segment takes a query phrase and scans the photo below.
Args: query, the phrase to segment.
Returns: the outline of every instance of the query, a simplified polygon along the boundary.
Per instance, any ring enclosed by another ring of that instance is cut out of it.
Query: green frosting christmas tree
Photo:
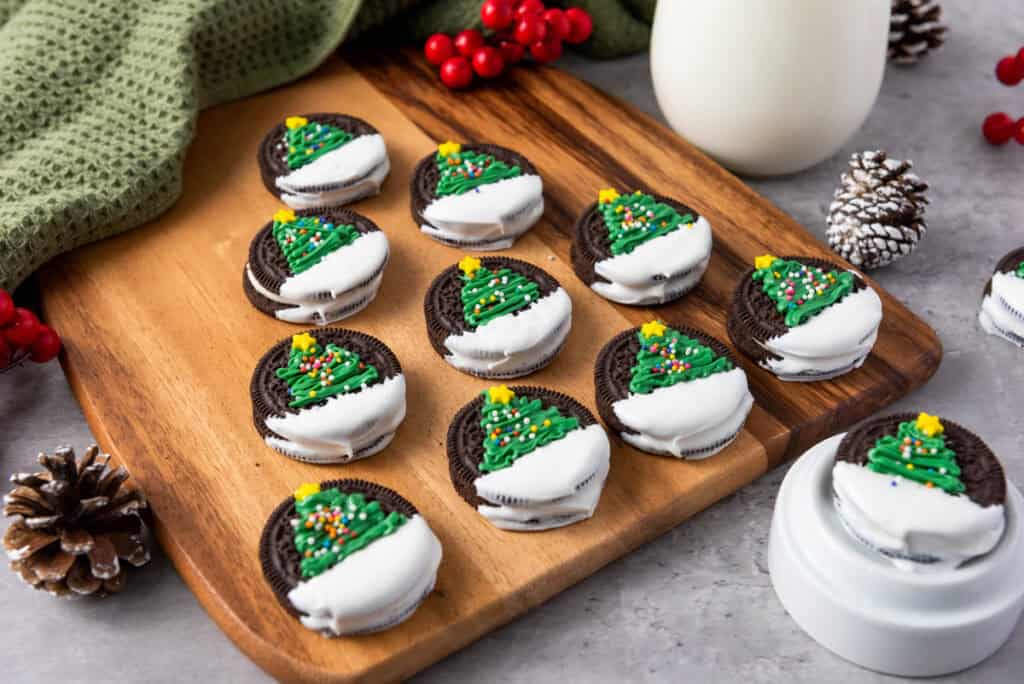
[[[284,209],[274,213],[272,231],[274,238],[282,251],[293,274],[298,274],[307,270],[321,261],[324,257],[342,247],[349,245],[361,236],[353,225],[336,224],[318,216],[305,216],[297,217],[293,211]]]
[[[965,486],[960,479],[961,470],[957,463],[955,453],[947,447],[943,436],[944,428],[938,418],[922,412],[916,421],[906,421],[899,424],[896,435],[886,435],[877,440],[873,448],[869,450],[867,467],[874,472],[898,476],[921,483],[928,487],[937,487],[950,494],[958,494],[965,491]]]
[[[775,304],[778,311],[784,314],[785,324],[790,327],[801,325],[818,313],[839,301],[854,289],[854,275],[848,271],[825,271],[820,268],[809,266],[795,260],[785,260],[769,255],[756,258],[753,279],[761,281],[763,291]]]
[[[480,260],[474,257],[466,257],[459,261],[463,284],[461,295],[465,322],[472,327],[482,326],[498,317],[513,313],[528,307],[539,298],[539,287],[536,282],[508,268],[503,268],[493,271],[483,266]]]
[[[307,483],[298,488],[294,495],[297,517],[292,520],[295,547],[301,556],[300,565],[301,575],[305,578],[315,577],[378,540],[394,532],[407,522],[408,517],[395,511],[385,514],[378,501],[368,501],[362,493],[345,493],[336,488],[321,490],[319,484]]]
[[[510,466],[518,459],[537,448],[561,439],[579,426],[578,418],[565,416],[554,406],[544,406],[541,400],[517,395],[505,385],[492,387],[483,393],[484,399],[481,409],[481,426],[484,430],[484,456],[479,468],[483,472],[493,472]]]
[[[379,379],[379,371],[371,364],[364,363],[358,354],[331,343],[323,347],[308,333],[293,335],[287,367],[276,369],[276,376],[288,383],[290,399],[289,407],[300,408],[320,401],[331,396],[356,391]]]
[[[636,361],[631,370],[630,391],[634,394],[648,394],[656,389],[702,378],[718,373],[732,370],[734,366],[728,358],[718,355],[709,347],[657,321],[652,321],[643,325],[637,335],[641,346],[636,355]]]
[[[285,142],[288,150],[286,159],[288,167],[293,170],[301,167],[336,149],[341,147],[354,138],[350,133],[330,125],[308,121],[305,117],[287,117],[286,122]]]
[[[516,165],[511,166],[487,154],[469,150],[463,151],[459,143],[447,142],[438,146],[438,151],[435,158],[440,174],[436,190],[436,196],[460,195],[479,187],[521,175],[521,169]]]
[[[681,215],[669,205],[657,201],[650,195],[637,191],[632,194],[620,195],[615,189],[602,189],[599,194],[598,207],[604,218],[610,242],[610,250],[613,255],[629,254],[638,246],[650,240],[675,231],[684,226],[689,229],[693,228],[695,217],[691,214]]]

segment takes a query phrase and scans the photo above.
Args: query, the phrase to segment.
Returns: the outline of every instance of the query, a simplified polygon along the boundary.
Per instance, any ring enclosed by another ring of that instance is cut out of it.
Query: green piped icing
[[[396,511],[385,514],[378,501],[367,501],[362,493],[347,494],[334,487],[304,497],[295,504],[297,516],[293,521],[294,529],[294,544],[301,557],[300,565],[301,575],[305,578],[315,577],[378,540],[394,532],[407,522],[408,517]]]
[[[485,472],[494,472],[511,466],[516,460],[538,448],[564,438],[571,431],[579,427],[579,419],[565,416],[554,406],[545,407],[540,399],[531,399],[525,396],[517,396],[505,386],[499,386],[483,392],[484,399],[481,409],[480,424],[485,434],[483,443],[484,455],[478,470]]]
[[[363,362],[358,354],[331,343],[324,348],[309,334],[294,335],[287,367],[276,369],[276,375],[288,384],[291,400],[288,405],[293,408],[301,408],[335,395],[356,391],[380,378],[379,372],[373,365]]]
[[[288,150],[286,161],[290,169],[297,169],[344,145],[353,139],[352,134],[328,124],[310,121],[302,125],[286,129],[285,140]]]
[[[487,154],[465,150],[444,155],[439,152],[434,156],[440,172],[440,177],[435,191],[437,196],[460,195],[481,186],[520,176],[521,172],[520,166],[511,166]]]
[[[539,298],[539,287],[536,282],[508,268],[501,268],[494,272],[482,266],[469,275],[464,272],[461,276],[463,283],[461,294],[465,322],[471,326],[481,326],[501,316],[513,313],[528,307]]]
[[[648,394],[656,389],[707,377],[714,374],[732,370],[735,365],[726,357],[717,355],[711,348],[671,328],[665,328],[663,334],[645,335],[642,330],[636,333],[641,346],[636,355],[636,361],[631,370],[630,391],[635,394]]]
[[[966,488],[960,478],[961,470],[957,463],[955,453],[947,446],[941,432],[931,435],[925,433],[913,420],[899,423],[897,435],[886,435],[877,440],[873,448],[869,450],[867,467],[874,472],[898,476],[930,486],[937,487],[951,494],[963,493]]]
[[[325,218],[310,216],[301,216],[292,221],[280,221],[275,219],[272,230],[275,239],[283,253],[293,274],[298,274],[307,270],[318,263],[327,255],[354,242],[361,235],[353,225],[332,223]]]
[[[1016,276],[1020,278],[1024,278],[1024,261],[1022,261],[1018,266],[1016,272]]]
[[[854,278],[852,272],[832,270],[826,273],[823,269],[809,266],[795,260],[786,260],[775,258],[768,267],[756,269],[752,277],[761,281],[764,293],[776,304],[777,311],[784,314],[785,324],[790,327],[801,325],[820,312],[840,300],[853,290]]]
[[[650,195],[638,191],[632,194],[617,195],[613,200],[598,202],[606,225],[610,242],[610,250],[613,255],[628,254],[638,246],[652,239],[674,232],[684,226],[691,228],[696,218],[691,214],[681,215],[669,205],[657,201]]]

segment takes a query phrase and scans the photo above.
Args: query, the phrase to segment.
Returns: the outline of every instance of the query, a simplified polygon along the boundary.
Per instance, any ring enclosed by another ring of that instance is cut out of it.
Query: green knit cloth
[[[116,234],[152,219],[170,207],[180,194],[182,162],[200,109],[289,82],[313,70],[346,38],[376,30],[416,42],[435,31],[453,31],[479,23],[479,0],[0,0],[0,287],[12,289],[46,261],[68,249]],[[576,0],[570,4],[585,7],[594,17],[595,33],[581,51],[592,56],[613,57],[646,48],[655,0]]]

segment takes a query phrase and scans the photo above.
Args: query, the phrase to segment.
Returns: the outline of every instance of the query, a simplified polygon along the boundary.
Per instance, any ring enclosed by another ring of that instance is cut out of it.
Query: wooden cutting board
[[[765,251],[830,256],[802,227],[653,119],[555,69],[515,69],[505,80],[469,93],[449,93],[413,52],[352,56],[352,67],[335,58],[300,83],[204,112],[185,164],[183,198],[154,223],[59,258],[43,272],[44,312],[65,337],[65,371],[99,442],[129,468],[152,502],[159,540],[205,608],[239,647],[270,673],[283,680],[333,682],[398,680],[468,644],[677,524],[819,440],[878,410],[927,380],[941,360],[941,347],[932,330],[883,290],[884,319],[874,352],[862,369],[829,383],[785,384],[743,359],[757,402],[740,439],[718,456],[692,463],[640,454],[613,439],[612,471],[594,519],[561,530],[520,535],[493,529],[458,497],[449,482],[443,441],[450,416],[489,383],[460,374],[437,358],[427,341],[421,306],[424,290],[434,275],[463,255],[421,236],[409,213],[408,185],[413,164],[443,139],[488,141],[514,148],[529,156],[545,179],[546,216],[509,254],[539,264],[559,279],[574,301],[573,332],[554,364],[525,380],[571,394],[594,410],[591,368],[598,350],[615,332],[657,316],[673,324],[698,326],[725,340],[726,305],[740,271]],[[314,466],[289,460],[267,449],[253,427],[247,383],[255,362],[270,345],[300,329],[255,312],[242,293],[241,278],[250,238],[280,205],[261,185],[254,152],[265,131],[286,116],[311,111],[340,111],[368,119],[384,134],[394,167],[383,194],[356,207],[377,222],[391,239],[392,257],[377,301],[343,325],[373,334],[391,346],[407,372],[409,413],[391,447],[371,459],[346,466]],[[367,478],[394,488],[415,503],[439,535],[445,551],[436,591],[407,622],[379,635],[328,640],[306,630],[279,608],[261,576],[256,550],[262,525],[269,512],[300,483],[339,477]],[[616,306],[595,296],[571,273],[568,236],[575,217],[604,186],[644,187],[689,203],[709,219],[716,235],[711,265],[699,288],[680,302],[653,311]]]

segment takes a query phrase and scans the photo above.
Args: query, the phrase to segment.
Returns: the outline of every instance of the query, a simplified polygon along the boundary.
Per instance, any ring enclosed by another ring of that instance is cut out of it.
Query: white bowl
[[[1024,511],[1024,501],[1018,489],[1008,482],[1005,508],[1008,522],[1002,539],[993,551],[954,569],[925,573],[904,572],[851,536],[842,525],[832,501],[831,473],[841,434],[810,448],[792,467],[783,482],[775,505],[769,541],[769,567],[775,592],[790,615],[816,641],[841,656],[861,666],[881,672],[906,676],[935,676],[963,670],[989,657],[1008,639],[1024,609],[1024,535],[1021,516]]]

